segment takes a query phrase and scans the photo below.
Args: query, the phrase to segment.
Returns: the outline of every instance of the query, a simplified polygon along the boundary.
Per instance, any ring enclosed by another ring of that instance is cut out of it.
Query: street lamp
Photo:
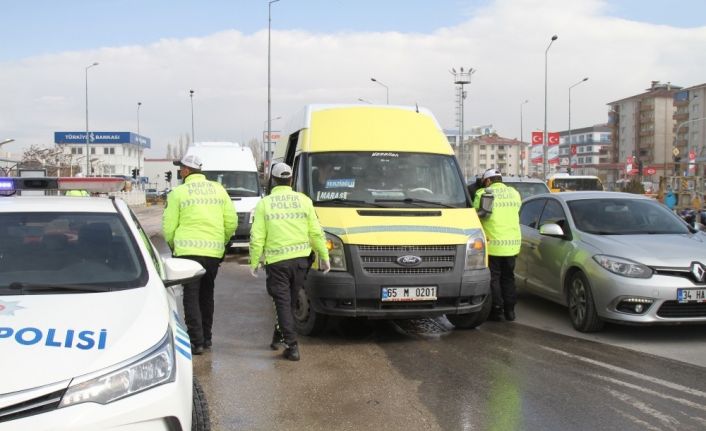
[[[140,188],[141,183],[139,180],[140,176],[141,154],[141,148],[140,125],[140,108],[142,103],[138,101],[137,104],[137,166],[138,188]]]
[[[529,151],[525,147],[523,139],[523,106],[529,102],[529,100],[525,100],[520,103],[520,141],[522,150],[526,150],[525,153],[525,157],[523,160],[524,166],[523,167],[523,171],[527,171],[526,174],[529,175],[529,162],[530,156]]]
[[[364,103],[371,104],[373,103],[367,100],[362,98],[358,98],[357,100]]]
[[[545,71],[544,75],[545,79],[544,86],[544,122],[543,145],[543,179],[546,180],[547,174],[547,133],[547,58],[549,49],[554,41],[558,39],[558,35],[553,35],[550,42],[545,51]]]
[[[98,62],[95,62],[85,67],[85,106],[86,128],[86,152],[87,158],[86,156],[87,161],[86,166],[86,176],[88,176],[90,171],[89,156],[90,151],[89,148],[89,137],[88,102],[88,70],[92,67],[100,65]]]
[[[376,79],[377,78],[371,77],[370,80],[382,86],[386,89],[386,104],[389,104],[389,87]]]
[[[271,133],[271,65],[271,8],[272,4],[277,2],[280,0],[270,0],[268,3],[268,58],[267,62],[268,66],[267,98],[268,110],[267,131],[268,140],[266,158],[266,170],[264,170],[264,174],[268,176],[271,166],[271,141],[270,137]]]
[[[13,142],[16,140],[12,138],[8,138],[10,139],[7,139],[0,141],[0,145],[2,145]]]
[[[191,142],[193,143],[195,142],[194,129],[194,116],[193,101],[193,97],[195,90],[191,89],[188,91],[190,92],[191,108],[191,127],[192,131],[191,138]]]
[[[571,89],[576,86],[588,80],[590,78],[586,77],[578,82],[572,85],[568,89],[568,133],[569,155],[569,172],[571,172],[571,168],[573,156],[571,149],[571,144],[572,146],[571,140],[572,136],[571,121]]]

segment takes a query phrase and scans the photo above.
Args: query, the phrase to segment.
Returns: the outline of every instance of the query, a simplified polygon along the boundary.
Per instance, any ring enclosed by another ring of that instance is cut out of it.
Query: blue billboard
[[[97,131],[88,133],[88,144],[128,144],[139,145],[144,148],[151,148],[151,139],[131,132],[101,132]],[[55,144],[86,144],[86,131],[81,132],[54,132],[54,140]]]

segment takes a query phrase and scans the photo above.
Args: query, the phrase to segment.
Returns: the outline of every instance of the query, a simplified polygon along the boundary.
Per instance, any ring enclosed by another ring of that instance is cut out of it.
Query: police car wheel
[[[326,325],[326,317],[328,316],[315,312],[311,307],[311,303],[308,295],[305,289],[301,288],[298,293],[296,303],[293,308],[293,313],[296,332],[302,335],[315,335],[323,331]]]
[[[203,389],[194,376],[193,383],[193,395],[192,422],[191,431],[209,431],[211,430],[208,404]]]
[[[481,309],[477,312],[465,314],[450,314],[446,315],[447,319],[458,329],[473,329],[480,325],[487,320],[491,310],[491,299],[488,295],[485,300]]]

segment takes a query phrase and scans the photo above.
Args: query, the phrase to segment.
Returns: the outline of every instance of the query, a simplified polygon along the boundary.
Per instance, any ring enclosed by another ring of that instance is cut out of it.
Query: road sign
[[[674,156],[678,156],[680,153],[678,148],[674,147],[672,152]]]

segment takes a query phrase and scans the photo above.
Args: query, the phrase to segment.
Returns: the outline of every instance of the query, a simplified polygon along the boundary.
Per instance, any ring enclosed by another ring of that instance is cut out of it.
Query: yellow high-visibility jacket
[[[167,196],[167,201],[163,216],[163,232],[164,238],[175,256],[201,256],[221,258],[225,251],[225,246],[231,238],[237,226],[237,217],[235,209],[228,194],[221,184],[207,180],[203,174],[193,173],[186,177],[183,184],[173,189]]]
[[[295,192],[288,186],[277,186],[272,189],[271,194],[260,200],[255,209],[254,219],[251,231],[249,250],[250,260],[250,266],[255,269],[264,253],[265,263],[269,264],[298,257],[308,257],[313,249],[322,260],[329,260],[328,251],[325,244],[325,238],[314,209],[311,199],[301,193]]]
[[[492,214],[480,220],[488,242],[488,254],[492,256],[514,256],[519,254],[521,243],[521,232],[519,220],[519,212],[522,200],[517,190],[502,183],[496,182],[489,186],[494,196]],[[485,188],[477,189],[473,204],[474,208],[479,209],[481,197],[485,192]]]

